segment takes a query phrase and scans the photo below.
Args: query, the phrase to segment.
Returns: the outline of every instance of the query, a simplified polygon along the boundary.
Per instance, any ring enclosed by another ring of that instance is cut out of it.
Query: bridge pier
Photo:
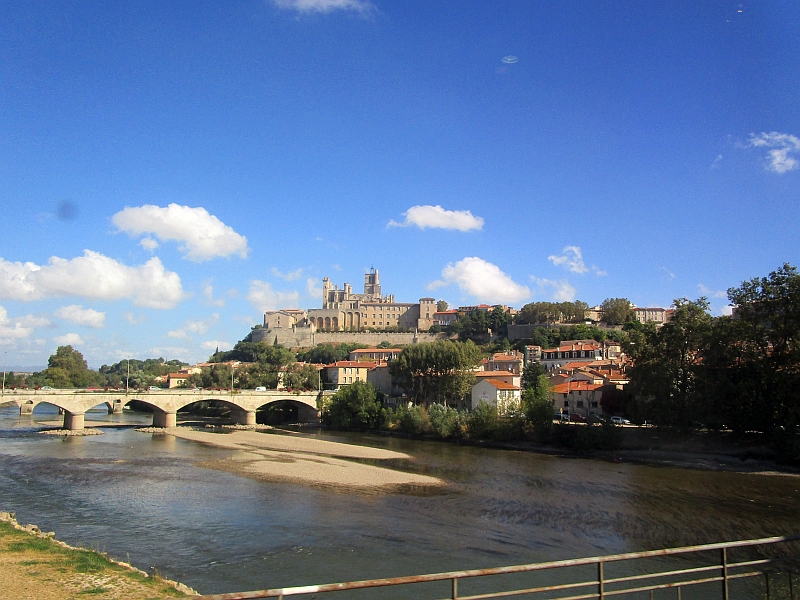
[[[153,416],[153,427],[165,428],[176,427],[177,423],[176,412],[167,412],[154,407]]]
[[[232,409],[230,416],[231,420],[234,424],[243,425],[256,425],[256,411],[253,410],[251,411],[240,409]]]
[[[123,405],[122,400],[118,399],[114,399],[113,403],[108,403],[108,414],[119,414],[123,413]]]
[[[67,411],[64,411],[63,429],[68,430],[80,430],[84,429],[84,413],[71,413]]]
[[[20,415],[32,415],[34,406],[32,402],[30,401],[29,401],[24,404],[20,405]]]

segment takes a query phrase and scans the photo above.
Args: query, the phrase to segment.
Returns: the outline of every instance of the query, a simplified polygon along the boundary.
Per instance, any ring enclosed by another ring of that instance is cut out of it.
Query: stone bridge
[[[84,429],[84,416],[87,411],[104,403],[110,413],[121,413],[125,405],[134,400],[145,404],[153,409],[153,427],[175,427],[177,411],[195,402],[212,400],[225,403],[231,408],[231,418],[234,423],[253,426],[256,421],[256,411],[263,406],[279,401],[289,401],[298,405],[298,417],[300,421],[315,421],[319,418],[318,401],[323,394],[317,391],[303,392],[236,390],[232,391],[190,390],[179,389],[152,391],[129,390],[126,394],[124,390],[95,391],[68,389],[54,390],[5,390],[0,403],[11,402],[19,406],[21,415],[32,414],[35,407],[42,403],[48,403],[61,409],[64,414],[63,428],[71,430]]]

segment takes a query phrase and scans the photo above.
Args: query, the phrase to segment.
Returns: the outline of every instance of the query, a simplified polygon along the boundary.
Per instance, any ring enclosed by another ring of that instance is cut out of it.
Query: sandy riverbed
[[[410,460],[409,455],[388,450],[322,440],[298,434],[287,435],[269,434],[250,431],[235,431],[225,434],[210,433],[179,427],[167,429],[165,433],[184,439],[210,444],[218,447],[242,451],[231,459],[211,461],[204,466],[273,481],[287,481],[312,485],[337,486],[355,488],[391,488],[401,486],[441,486],[445,483],[438,478],[381,467],[352,460]]]

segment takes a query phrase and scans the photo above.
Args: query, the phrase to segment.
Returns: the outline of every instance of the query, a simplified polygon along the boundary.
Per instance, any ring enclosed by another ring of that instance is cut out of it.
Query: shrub
[[[400,406],[395,413],[395,422],[400,431],[414,435],[420,435],[429,431],[431,426],[428,414],[424,406]]]
[[[441,404],[433,404],[428,411],[429,418],[431,427],[435,435],[441,438],[446,439],[457,436],[460,431],[461,417],[459,411]]]
[[[491,438],[496,432],[498,425],[498,417],[496,405],[481,401],[475,409],[471,412],[467,418],[467,428],[469,437],[473,439],[480,439]]]

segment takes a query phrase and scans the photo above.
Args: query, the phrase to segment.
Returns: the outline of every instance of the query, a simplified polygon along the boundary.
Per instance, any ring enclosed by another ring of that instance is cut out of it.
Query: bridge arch
[[[271,425],[276,425],[289,422],[296,423],[319,423],[319,411],[305,402],[289,395],[282,397],[273,398],[257,407],[256,410],[256,423]]]

